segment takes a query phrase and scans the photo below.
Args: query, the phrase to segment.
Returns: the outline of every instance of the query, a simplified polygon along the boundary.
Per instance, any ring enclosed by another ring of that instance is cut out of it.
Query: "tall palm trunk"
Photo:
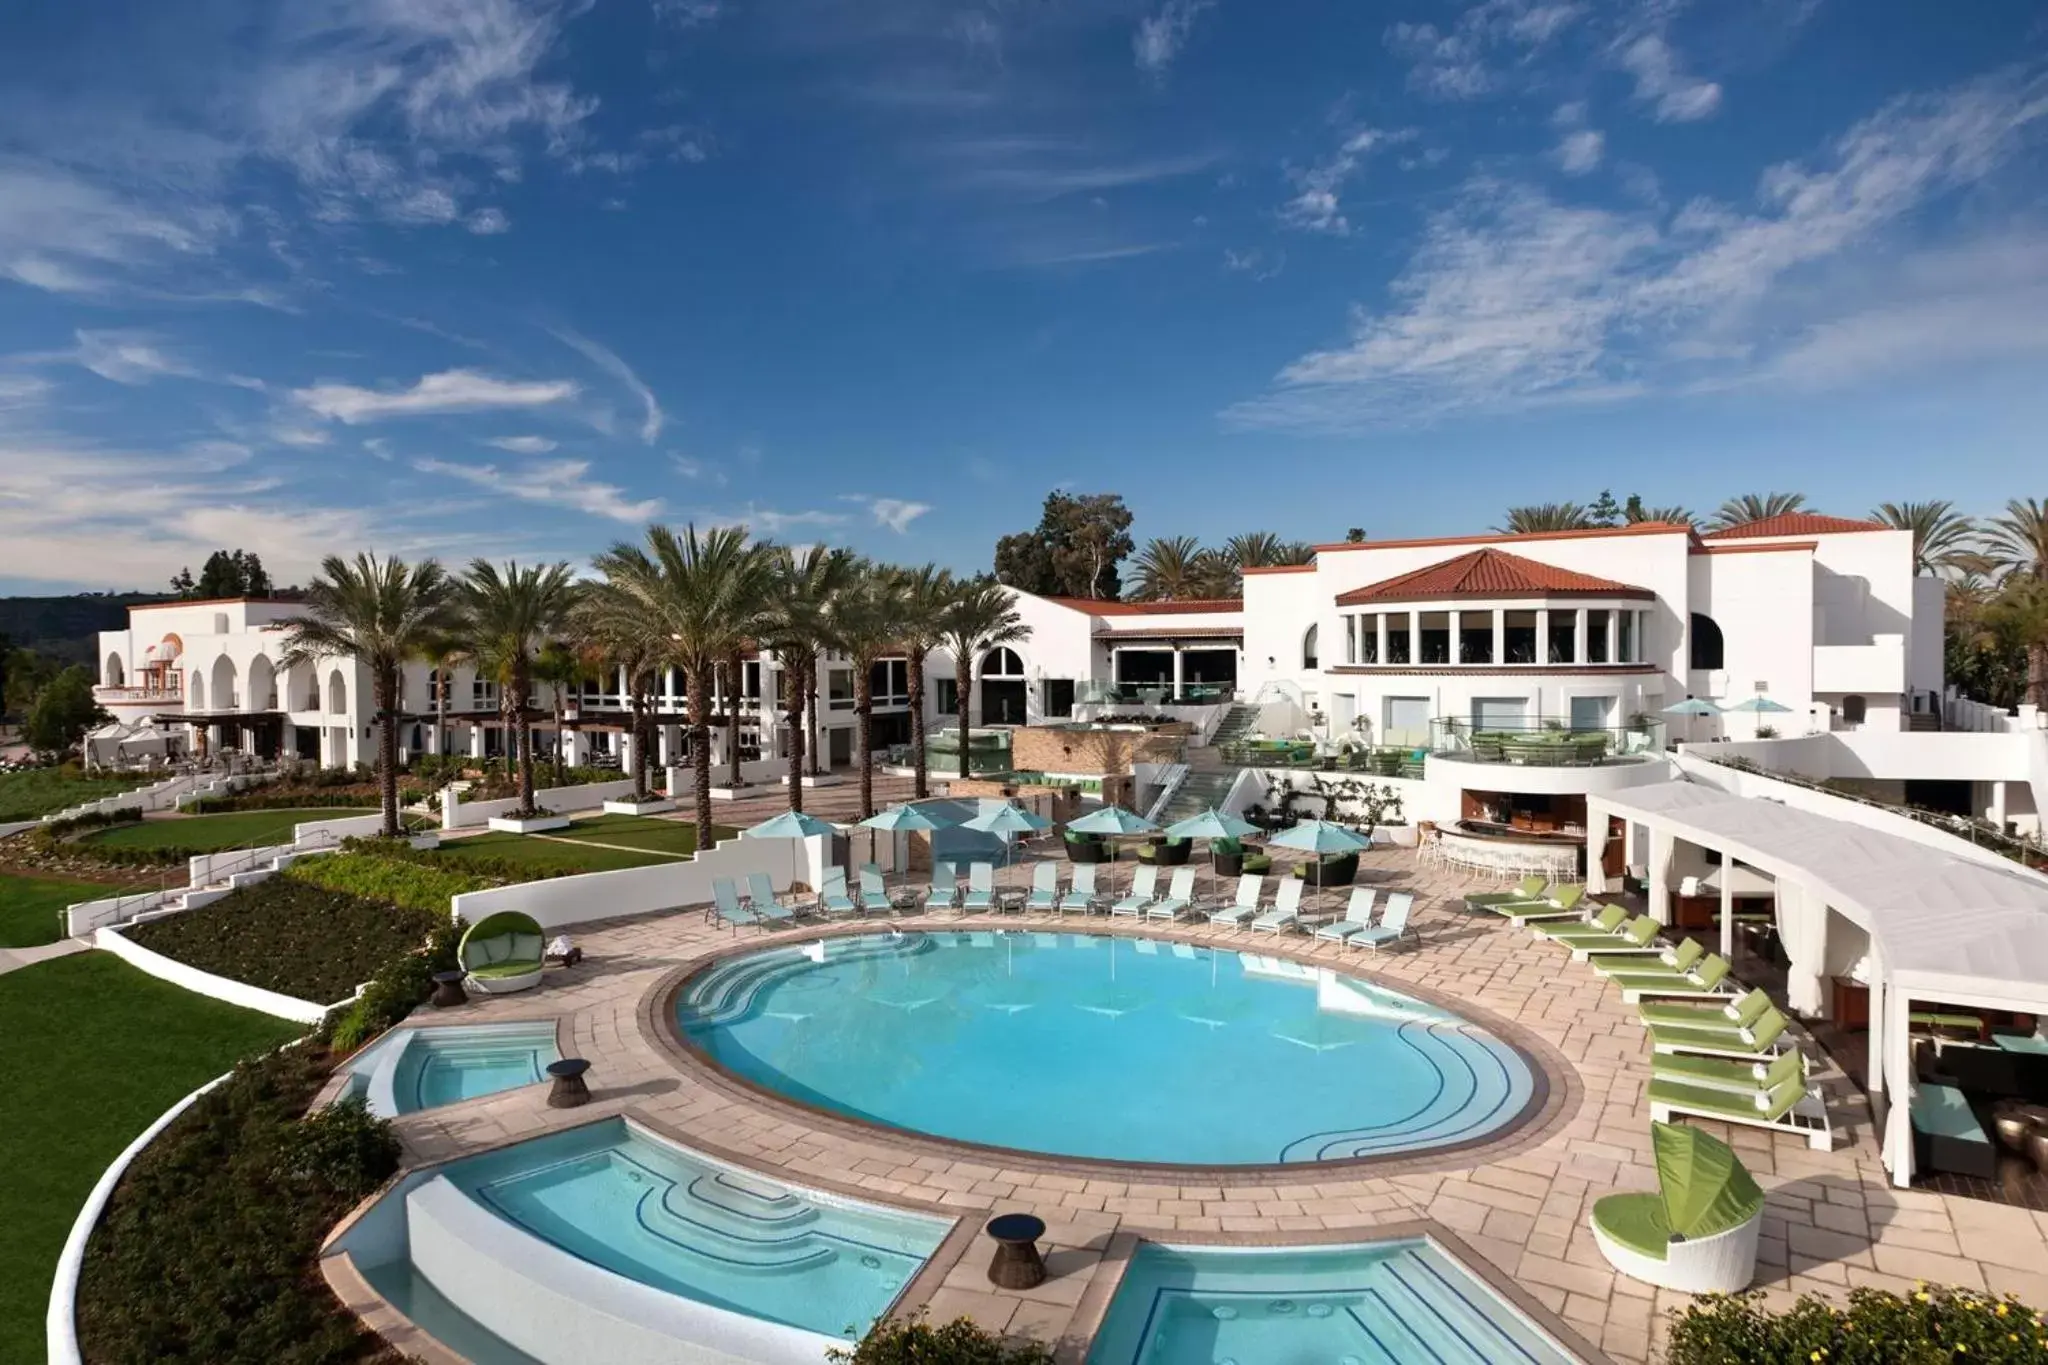
[[[727,659],[727,730],[730,785],[736,789],[743,785],[740,745],[740,709],[743,669],[743,660],[736,652]]]
[[[377,764],[383,822],[381,831],[384,837],[394,838],[399,835],[397,761],[397,730],[394,720],[398,687],[398,671],[395,665],[375,669],[373,689],[379,727]]]
[[[436,756],[443,759],[444,770],[448,741],[447,720],[451,686],[444,666],[437,686],[435,700],[436,728]]]
[[[784,688],[783,702],[789,735],[788,770],[788,804],[791,811],[801,813],[803,809],[803,776],[804,758],[807,750],[804,724],[805,708],[804,704],[805,694],[801,682],[801,673],[786,665],[783,670]]]
[[[637,802],[648,801],[646,747],[644,728],[646,707],[644,694],[636,678],[629,683],[628,701],[630,716],[629,723],[633,750],[630,776],[634,786],[633,799]]]
[[[562,683],[552,684],[552,709],[556,738],[553,759],[554,782],[557,787],[565,785],[566,718]]]
[[[809,738],[809,771],[814,777],[822,774],[819,739],[818,692],[816,681],[816,663],[814,660],[803,679],[803,686],[806,703]]]
[[[711,848],[712,830],[710,735],[710,702],[709,665],[689,670],[687,681],[688,718],[690,729],[695,791],[696,842],[700,851]]]
[[[856,667],[854,682],[858,740],[860,819],[873,817],[872,713],[872,683],[869,670]]]
[[[519,807],[522,815],[530,815],[536,812],[532,732],[529,717],[528,696],[531,683],[523,668],[516,665],[513,674],[514,710],[518,739],[518,785]]]
[[[2037,707],[2048,711],[2048,640],[2038,640],[2029,644],[2027,651],[2027,677],[2026,694],[2030,702]]]
[[[958,777],[964,780],[970,777],[969,748],[970,693],[972,682],[972,654],[964,654],[956,658],[955,670],[956,704],[959,746],[957,759]]]
[[[914,647],[907,656],[907,675],[911,728],[912,758],[914,778],[914,798],[920,800],[928,796],[928,766],[926,752],[926,724],[924,710],[924,673],[926,650]]]

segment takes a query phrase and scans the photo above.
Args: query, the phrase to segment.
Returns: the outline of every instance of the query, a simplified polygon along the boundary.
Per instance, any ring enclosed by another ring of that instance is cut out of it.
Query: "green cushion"
[[[539,934],[518,933],[511,936],[510,950],[508,956],[509,960],[523,960],[540,961],[543,955],[544,937]]]
[[[1601,1231],[1621,1245],[1642,1255],[1660,1260],[1667,1258],[1671,1231],[1665,1210],[1664,1200],[1660,1194],[1639,1192],[1608,1195],[1597,1200],[1593,1206],[1592,1219]]]
[[[531,960],[507,960],[470,968],[470,975],[487,980],[503,979],[523,975],[541,969],[542,963],[537,959]]]
[[[511,957],[512,935],[504,934],[473,940],[467,945],[472,964],[490,965],[500,963]]]

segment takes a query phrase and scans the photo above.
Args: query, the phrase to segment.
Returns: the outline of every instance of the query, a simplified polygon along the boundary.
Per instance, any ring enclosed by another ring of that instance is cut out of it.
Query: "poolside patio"
[[[664,1016],[671,987],[713,954],[864,927],[816,925],[769,935],[706,926],[699,908],[611,923],[575,934],[587,958],[530,994],[477,1001],[420,1023],[566,1018],[565,1044],[592,1061],[593,1104],[579,1110],[548,1110],[540,1087],[509,1092],[399,1119],[410,1162],[434,1162],[622,1111],[678,1140],[785,1180],[968,1217],[904,1300],[1057,1343],[1077,1362],[1106,1303],[1110,1277],[1095,1272],[1136,1234],[1185,1240],[1304,1241],[1370,1238],[1425,1223],[1453,1234],[1476,1269],[1518,1286],[1588,1346],[1620,1362],[1653,1359],[1666,1311],[1686,1297],[1616,1276],[1595,1246],[1585,1220],[1592,1200],[1611,1191],[1655,1187],[1646,1102],[1649,1046],[1634,1009],[1557,949],[1458,902],[1479,884],[1385,847],[1364,854],[1361,877],[1416,893],[1421,948],[1374,957],[1295,934],[1283,939],[1184,923],[1169,928],[1090,923],[1090,932],[1132,933],[1293,957],[1450,1000],[1543,1061],[1551,1073],[1552,1103],[1529,1127],[1490,1145],[1368,1168],[1319,1166],[1188,1179],[1172,1171],[1124,1172],[1046,1157],[1005,1159],[942,1141],[869,1129],[761,1097],[683,1051]],[[1831,1065],[1815,1073],[1827,1089],[1837,1146],[1827,1153],[1757,1129],[1707,1125],[1735,1147],[1768,1194],[1758,1282],[1775,1296],[1869,1285],[1901,1291],[1927,1279],[2048,1303],[2048,1215],[1890,1185],[1879,1161],[1866,1102]],[[983,1276],[980,1218],[994,1210],[1029,1210],[1047,1221],[1052,1279],[1021,1294],[997,1290]],[[895,920],[944,928],[1057,928],[1057,920],[1013,916]],[[401,1348],[429,1354],[384,1307],[372,1315]],[[1002,870],[1003,886],[1029,885],[1030,862]],[[366,1285],[338,1284],[351,1304],[371,1303]]]

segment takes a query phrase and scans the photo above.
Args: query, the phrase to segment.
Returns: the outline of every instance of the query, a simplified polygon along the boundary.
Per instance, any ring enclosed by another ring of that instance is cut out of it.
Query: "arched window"
[[[984,677],[1019,678],[1024,677],[1024,668],[1021,658],[1015,651],[1004,646],[986,652],[981,661],[980,671]]]
[[[1712,671],[1724,669],[1724,643],[1721,630],[1713,618],[1703,613],[1694,612],[1690,614],[1689,648],[1690,656],[1689,667],[1694,670]]]
[[[1318,644],[1319,626],[1312,624],[1304,633],[1301,649],[1302,659],[1301,667],[1305,670],[1314,670],[1319,667],[1318,654]]]
[[[331,714],[344,714],[348,712],[347,697],[347,687],[343,674],[337,669],[330,672],[328,688],[329,710]]]
[[[1867,700],[1865,696],[1852,694],[1844,697],[1842,703],[1842,717],[1845,724],[1859,725],[1865,722],[1867,714]]]
[[[105,685],[118,687],[123,685],[125,680],[124,668],[120,655],[111,652],[106,658],[104,678]]]

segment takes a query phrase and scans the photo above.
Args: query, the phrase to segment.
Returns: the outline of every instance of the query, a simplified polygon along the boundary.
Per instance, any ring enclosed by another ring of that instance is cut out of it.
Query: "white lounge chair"
[[[1100,899],[1096,879],[1097,863],[1078,863],[1073,865],[1069,888],[1059,899],[1058,910],[1062,914],[1077,908],[1084,913],[1093,913]]]
[[[942,909],[958,910],[960,901],[956,867],[949,861],[934,860],[924,908],[928,911]]]
[[[1378,923],[1359,930],[1346,941],[1352,946],[1371,946],[1376,955],[1382,945],[1397,942],[1405,936],[1420,938],[1409,924],[1414,898],[1411,893],[1397,892],[1389,895],[1385,908]]]
[[[859,903],[848,893],[844,869],[835,865],[825,869],[818,897],[818,905],[821,912],[829,916],[839,914],[858,915],[860,911]]]
[[[869,862],[862,864],[859,870],[859,898],[863,913],[887,912],[892,908],[889,899],[883,874],[878,864]]]
[[[1376,888],[1355,885],[1351,891],[1344,917],[1317,929],[1314,936],[1319,940],[1343,942],[1372,924],[1377,907],[1378,892]]]
[[[1251,921],[1250,928],[1255,931],[1279,933],[1295,926],[1299,918],[1299,905],[1304,885],[1300,879],[1288,877],[1282,880],[1272,908]]]
[[[761,916],[741,904],[736,885],[732,879],[722,877],[713,879],[713,912],[718,920],[735,930],[745,924],[765,929],[767,921]]]
[[[1194,881],[1197,869],[1185,866],[1174,871],[1167,895],[1145,906],[1145,918],[1175,920],[1190,907],[1194,892]]]
[[[768,874],[764,872],[749,873],[747,880],[747,896],[748,908],[757,916],[765,920],[779,923],[793,920],[795,916],[792,910],[780,905]]]
[[[1034,867],[1032,889],[1023,907],[1027,911],[1052,914],[1058,909],[1060,898],[1058,883],[1059,864],[1051,861],[1041,861]]]
[[[1148,906],[1156,899],[1157,871],[1155,866],[1148,864],[1137,868],[1134,874],[1130,894],[1112,905],[1111,913],[1116,916],[1141,917]]]
[[[1239,927],[1258,914],[1263,892],[1263,874],[1247,873],[1239,876],[1235,900],[1231,904],[1220,907],[1209,914],[1209,922]]]
[[[970,865],[967,892],[963,900],[963,911],[988,911],[994,909],[993,865],[986,862],[975,862]]]

